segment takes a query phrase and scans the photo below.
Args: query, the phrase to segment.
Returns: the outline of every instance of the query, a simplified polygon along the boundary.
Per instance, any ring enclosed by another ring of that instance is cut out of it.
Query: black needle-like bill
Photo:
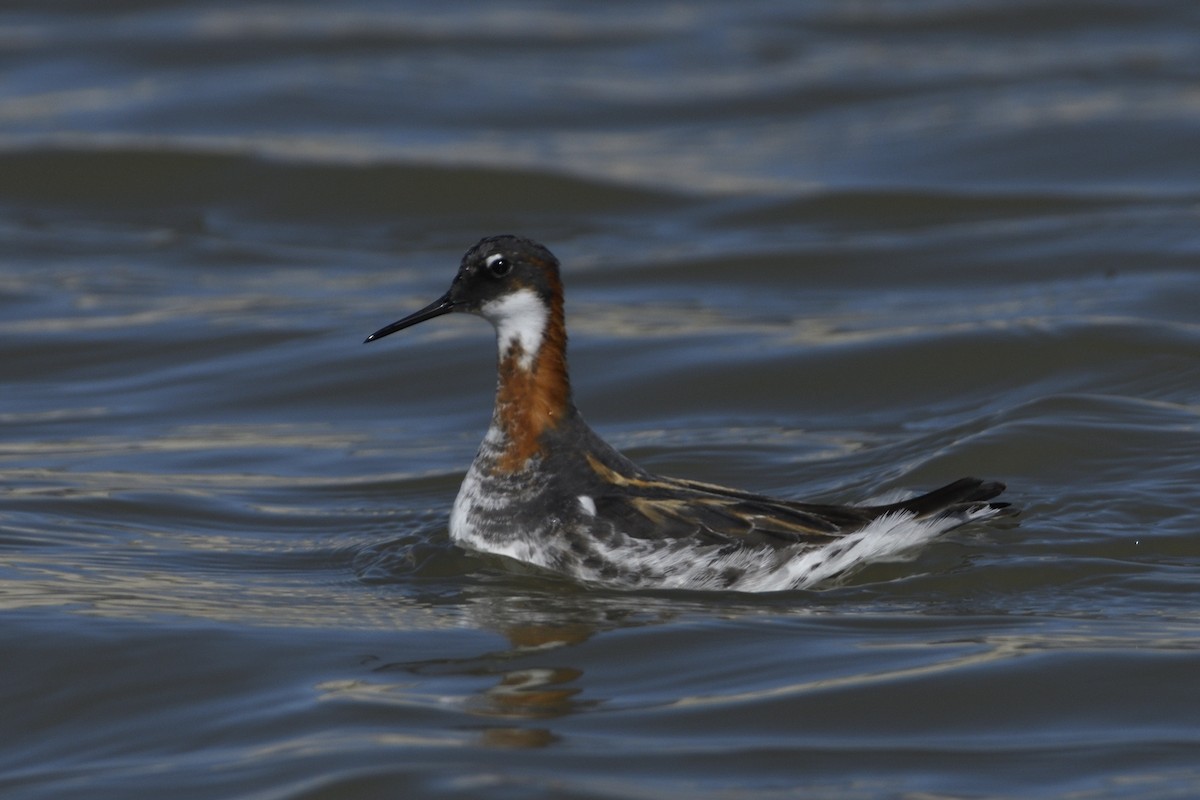
[[[368,343],[432,318],[453,312],[456,307],[448,292],[437,300],[412,314],[382,328],[373,333],[365,339],[363,343]]]

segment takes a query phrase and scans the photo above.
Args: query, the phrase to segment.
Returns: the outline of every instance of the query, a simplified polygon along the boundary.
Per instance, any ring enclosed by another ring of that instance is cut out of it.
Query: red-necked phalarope
[[[428,306],[371,334],[368,342],[449,312],[471,312],[493,323],[498,336],[498,386],[491,424],[454,502],[449,525],[452,539],[470,548],[504,555],[588,581],[624,588],[669,588],[767,591],[810,586],[865,562],[897,555],[955,526],[997,515],[1008,504],[987,502],[1005,490],[1002,483],[966,478],[906,501],[883,505],[847,506],[793,502],[695,481],[655,476],[633,463],[593,433],[574,406],[568,377],[562,287],[557,259],[543,246],[528,239],[507,235],[484,238],[466,253],[447,293]]]

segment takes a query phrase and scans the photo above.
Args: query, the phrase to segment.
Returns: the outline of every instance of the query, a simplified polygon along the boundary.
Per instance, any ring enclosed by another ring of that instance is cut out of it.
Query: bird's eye
[[[491,275],[498,278],[506,275],[511,271],[512,267],[510,260],[500,257],[491,257],[486,263],[486,267]]]

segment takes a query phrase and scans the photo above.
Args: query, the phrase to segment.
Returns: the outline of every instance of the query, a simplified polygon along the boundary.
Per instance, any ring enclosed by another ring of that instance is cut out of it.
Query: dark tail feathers
[[[881,514],[903,511],[915,514],[919,518],[944,515],[948,513],[977,511],[984,507],[999,510],[1009,507],[1009,503],[996,503],[986,502],[1002,493],[1006,489],[1005,484],[997,481],[985,481],[977,478],[967,477],[919,496],[900,502],[874,508]]]

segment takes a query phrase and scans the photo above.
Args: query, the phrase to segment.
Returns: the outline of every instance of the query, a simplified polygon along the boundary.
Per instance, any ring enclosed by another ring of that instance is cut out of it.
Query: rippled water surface
[[[896,797],[1190,798],[1200,794],[1200,11],[1193,2],[907,1],[714,3],[40,2],[14,0],[0,8],[0,788],[3,798],[673,798]],[[563,259],[576,401],[604,436],[652,470],[797,498],[851,502],[927,489],[969,473],[1006,481],[1018,520],[959,529],[899,563],[878,564],[813,591],[762,594],[599,591],[451,545],[448,509],[489,418],[496,355],[487,323],[466,316],[440,319],[364,348],[363,336],[440,295],[469,244],[499,231],[534,235]]]

